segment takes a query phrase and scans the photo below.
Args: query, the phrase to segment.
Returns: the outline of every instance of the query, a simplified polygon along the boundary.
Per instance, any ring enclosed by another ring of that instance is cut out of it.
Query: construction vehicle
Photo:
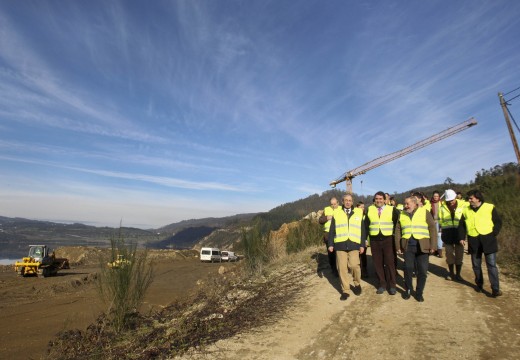
[[[68,269],[70,268],[68,259],[64,258],[56,258],[54,251],[50,251],[46,245],[29,245],[29,252],[27,257],[23,257],[22,261],[15,262],[15,271],[21,276],[29,276],[31,275],[38,276],[42,275],[44,277],[55,276],[60,269]]]
[[[116,260],[107,263],[108,267],[112,268],[113,269],[117,269],[130,264],[130,261],[126,259],[125,259],[124,255],[122,255],[118,254]]]
[[[459,132],[467,129],[477,124],[477,121],[473,117],[461,123],[420,141],[401,150],[382,156],[351,170],[346,172],[336,179],[329,183],[331,187],[335,188],[337,184],[346,181],[346,192],[352,194],[352,179],[357,176],[364,174],[368,171],[378,167],[396,159],[404,156],[414,151],[418,150],[431,144],[446,138]]]

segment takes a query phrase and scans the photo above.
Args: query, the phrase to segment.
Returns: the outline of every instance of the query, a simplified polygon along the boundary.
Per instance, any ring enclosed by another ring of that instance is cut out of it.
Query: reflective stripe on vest
[[[367,212],[367,215],[370,220],[369,233],[370,236],[377,236],[380,230],[384,236],[388,236],[392,235],[393,229],[393,223],[392,219],[393,211],[393,207],[389,205],[385,205],[379,218],[377,207],[374,205],[370,205]]]
[[[324,215],[327,216],[332,216],[334,212],[334,210],[332,207],[328,206],[324,208]],[[330,228],[331,220],[328,220],[327,222],[323,224],[323,229],[325,232],[329,232]]]
[[[407,239],[413,236],[416,239],[420,239],[429,238],[430,236],[428,227],[428,223],[426,221],[426,211],[425,207],[417,208],[411,219],[406,212],[402,212],[399,219],[401,227],[402,234],[402,238]]]
[[[356,208],[352,209],[353,213],[349,219],[343,208],[338,208],[334,214],[336,235],[334,239],[334,243],[343,242],[349,240],[357,244],[361,244],[361,228],[362,224],[363,216],[361,209]]]
[[[457,206],[454,211],[454,215],[452,219],[450,208],[444,200],[439,207],[439,223],[442,229],[458,228],[459,223],[464,211],[465,206],[457,199]]]
[[[483,203],[476,212],[470,207],[464,208],[464,215],[466,223],[467,235],[470,236],[475,237],[479,235],[487,235],[492,233],[494,225],[492,221],[492,212],[495,205],[487,203]]]

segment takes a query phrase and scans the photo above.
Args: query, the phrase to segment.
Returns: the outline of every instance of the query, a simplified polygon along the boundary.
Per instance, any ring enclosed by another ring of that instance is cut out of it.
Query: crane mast
[[[438,141],[439,141],[478,124],[477,122],[473,117],[465,121],[418,142],[398,151],[382,156],[344,173],[341,176],[330,182],[330,187],[335,188],[337,184],[345,181],[346,183],[347,193],[352,193],[352,179],[359,175],[364,174],[368,171],[378,167],[396,159],[404,156],[414,151],[418,150]]]

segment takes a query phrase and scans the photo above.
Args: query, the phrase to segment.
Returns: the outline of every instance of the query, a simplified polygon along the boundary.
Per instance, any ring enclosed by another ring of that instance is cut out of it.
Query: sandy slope
[[[430,271],[425,292],[425,303],[419,303],[415,299],[405,300],[399,295],[376,295],[373,273],[363,284],[363,293],[360,297],[352,296],[345,302],[339,300],[339,284],[336,278],[331,277],[330,270],[320,270],[304,279],[305,289],[286,315],[273,325],[262,327],[219,342],[205,349],[203,353],[186,354],[183,359],[367,359],[399,357],[407,359],[517,359],[520,355],[520,317],[518,300],[520,293],[518,284],[502,275],[500,284],[505,296],[496,299],[490,297],[486,273],[485,288],[489,293],[478,293],[473,290],[470,258],[466,254],[463,275],[468,281],[458,283],[445,280],[445,260],[430,256]],[[399,269],[399,286],[402,290],[402,271]]]

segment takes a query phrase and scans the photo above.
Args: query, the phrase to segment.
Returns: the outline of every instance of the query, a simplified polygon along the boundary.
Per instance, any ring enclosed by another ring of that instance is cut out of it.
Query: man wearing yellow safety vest
[[[445,247],[446,253],[446,260],[449,270],[449,275],[445,278],[448,280],[462,281],[461,270],[463,264],[464,246],[464,241],[459,240],[458,229],[459,223],[465,207],[465,203],[457,199],[455,191],[451,189],[447,189],[444,194],[444,201],[441,202],[439,206],[438,217],[439,224],[441,228],[441,237]]]
[[[344,301],[349,297],[350,283],[348,277],[349,269],[352,274],[354,288],[353,289],[354,294],[359,296],[361,293],[361,271],[359,254],[364,252],[366,248],[366,233],[363,224],[363,213],[361,209],[353,207],[353,200],[352,195],[348,194],[343,196],[343,206],[334,212],[331,221],[328,243],[328,252],[336,251],[336,262],[340,280],[342,293],[340,300]]]
[[[498,244],[496,236],[499,234],[502,226],[502,221],[494,205],[489,203],[484,202],[484,198],[482,194],[479,190],[471,190],[467,193],[470,206],[465,208],[458,227],[460,240],[464,240],[467,235],[469,252],[471,256],[473,270],[475,275],[476,289],[477,292],[483,292],[482,254],[484,253],[493,297],[501,296],[502,292],[499,285],[499,275],[496,263],[496,255],[498,251]]]
[[[416,264],[417,270],[417,284],[415,292],[415,297],[418,302],[424,302],[423,292],[425,287],[429,262],[429,255],[435,251],[437,247],[437,227],[431,213],[424,207],[419,207],[417,197],[412,196],[405,199],[405,210],[400,213],[399,221],[395,230],[395,241],[397,250],[399,254],[404,254],[405,269],[404,273],[405,287],[405,292],[402,297],[406,300],[410,298],[413,287],[412,280],[412,274]]]
[[[379,190],[374,196],[374,203],[368,207],[365,219],[365,226],[369,237],[374,268],[379,282],[376,294],[383,294],[388,286],[388,292],[391,296],[396,294],[396,260],[393,236],[395,226],[398,221],[400,212],[392,206],[385,204],[385,193]]]
[[[338,209],[338,201],[336,197],[331,197],[329,201],[330,206],[325,207],[323,211],[323,215],[320,217],[319,221],[323,226],[323,232],[324,230],[323,239],[324,243],[327,249],[329,264],[332,271],[333,275],[337,277],[339,276],[338,271],[336,265],[336,251],[328,252],[328,242],[329,236],[330,226],[332,219],[333,214],[336,209]]]

